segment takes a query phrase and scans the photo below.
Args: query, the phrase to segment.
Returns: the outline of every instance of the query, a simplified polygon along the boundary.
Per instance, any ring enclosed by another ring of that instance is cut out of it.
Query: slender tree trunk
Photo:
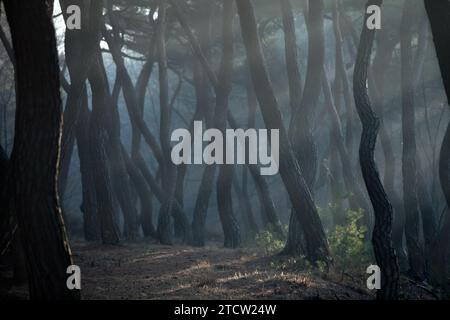
[[[354,134],[354,102],[351,93],[351,88],[347,74],[344,60],[343,41],[342,33],[343,27],[341,21],[341,9],[342,3],[340,0],[333,5],[333,25],[336,42],[336,81],[340,80],[346,109],[346,117],[347,121],[345,131],[345,142],[349,154],[353,154],[354,146],[353,138]]]
[[[67,267],[73,264],[62,217],[57,192],[57,174],[59,166],[62,110],[60,94],[59,70],[54,27],[43,1],[6,0],[4,3],[11,32],[16,64],[17,98],[14,145],[11,157],[8,183],[10,188],[13,205],[12,209],[17,218],[23,247],[25,252],[30,294],[31,299],[80,299],[79,290],[69,290],[66,285],[67,276],[66,271]]]
[[[94,168],[94,182],[96,194],[97,213],[99,217],[102,241],[106,244],[117,244],[119,241],[119,234],[115,220],[116,214],[116,209],[113,203],[113,195],[112,184],[107,163],[106,150],[108,141],[107,130],[108,124],[106,124],[109,113],[105,114],[105,93],[102,93],[104,86],[97,87],[96,81],[91,78],[92,92],[92,111],[89,123],[89,147],[91,159],[91,167]],[[94,64],[101,63],[98,56]],[[94,72],[93,77],[99,77]]]
[[[323,73],[323,90],[325,98],[325,102],[329,111],[332,124],[332,134],[333,138],[332,143],[336,145],[340,158],[342,166],[344,182],[346,186],[346,188],[351,194],[349,198],[350,206],[354,211],[360,208],[364,210],[366,217],[370,214],[370,206],[368,200],[362,190],[362,188],[356,178],[350,165],[350,157],[346,148],[339,115],[336,109],[332,96],[330,85],[324,70]],[[368,226],[368,217],[365,221]]]
[[[318,163],[317,156],[317,148],[314,139],[313,131],[314,113],[315,109],[320,93],[322,77],[322,71],[325,55],[325,42],[323,24],[324,4],[322,0],[309,1],[308,13],[305,12],[305,17],[308,33],[308,61],[304,92],[299,106],[293,114],[289,129],[289,134],[293,149],[300,165],[305,179],[311,193],[314,194],[314,188]],[[292,211],[290,220],[288,238],[285,251],[293,253],[301,246],[299,242],[303,238],[296,236],[301,233],[302,228],[296,214]],[[296,98],[291,95],[291,99]]]
[[[156,231],[153,225],[153,204],[151,194],[152,194],[150,189],[142,174],[133,161],[123,146],[121,146],[123,156],[128,173],[134,185],[135,189],[139,196],[141,208],[140,222],[144,236],[156,238],[157,236]]]
[[[87,93],[85,88],[83,95],[79,117],[76,130],[76,135],[80,168],[82,188],[82,203],[80,207],[83,214],[83,218],[84,236],[87,241],[94,241],[100,239],[100,227],[99,218],[97,214],[96,199],[96,195],[94,185],[94,174],[95,168],[92,164],[89,148],[89,130],[91,115],[91,113],[88,108]]]
[[[217,169],[215,165],[210,165],[205,168],[200,185],[194,209],[194,215],[192,223],[193,244],[197,246],[204,246],[205,242],[205,230],[206,218],[210,199],[212,191],[211,185],[213,185],[216,175],[216,169]]]
[[[168,101],[169,95],[167,68],[166,41],[166,0],[161,0],[159,10],[160,28],[158,38],[158,64],[160,92],[160,135],[161,147],[163,155],[163,162],[161,167],[162,173],[162,189],[165,195],[165,198],[161,205],[158,221],[157,229],[161,244],[172,244],[172,236],[170,215],[172,210],[175,197],[176,185],[176,168],[171,161],[170,130],[171,117],[172,111]]]
[[[450,2],[443,0],[425,0],[425,6],[430,23],[437,56],[439,63],[443,82],[447,98],[447,102],[450,103],[450,44],[448,40],[450,36],[450,29],[448,22],[450,19]],[[444,222],[436,241],[438,248],[435,259],[436,263],[437,272],[441,274],[439,284],[448,290],[448,265],[446,259],[450,241],[450,215],[448,209],[444,218]],[[441,186],[446,199],[448,208],[450,208],[450,123],[449,123],[441,146],[439,165],[439,174]]]
[[[370,30],[365,26],[368,16],[366,12],[363,23],[363,28],[359,44],[355,68],[353,88],[356,107],[363,126],[359,153],[362,172],[365,183],[374,209],[375,219],[375,223],[372,236],[372,241],[376,260],[381,270],[381,290],[377,290],[377,299],[396,299],[398,294],[399,273],[396,254],[393,248],[391,239],[393,210],[382,185],[374,159],[374,151],[378,132],[380,126],[380,122],[372,109],[367,90],[367,76],[375,34],[375,30]],[[382,0],[369,0],[366,6],[375,5],[381,6]]]
[[[408,255],[409,267],[409,273],[415,278],[422,279],[424,275],[424,254],[422,245],[419,238],[420,224],[420,217],[417,194],[416,145],[413,78],[413,62],[412,47],[411,43],[412,39],[412,25],[414,17],[414,9],[417,4],[413,1],[407,1],[404,6],[401,27],[401,67],[402,89],[402,123],[403,143],[402,166],[403,188],[403,198],[405,214],[405,232]]]
[[[151,191],[159,202],[161,205],[165,198],[163,191],[159,184],[157,182],[157,178],[153,177],[144,160],[140,154],[139,154],[134,163],[137,167],[141,173],[148,185]],[[186,214],[180,204],[175,199],[173,208],[172,213],[177,220],[183,224],[181,229],[190,231],[189,224],[186,218]],[[185,234],[183,240],[184,243],[191,243],[191,236],[190,232]]]
[[[255,165],[248,165],[248,169],[253,179],[254,184],[256,188],[257,195],[262,208],[261,212],[261,216],[264,227],[268,230],[270,230],[277,234],[280,239],[285,239],[285,234],[280,220],[271,194],[267,182],[264,177],[260,175],[258,167]],[[250,78],[246,86],[247,90],[248,112],[248,127],[253,129],[256,125],[256,114],[258,103]]]
[[[137,212],[132,200],[128,176],[120,148],[120,122],[117,108],[114,107],[114,103],[110,92],[103,60],[99,51],[96,60],[92,67],[89,75],[89,79],[96,104],[93,103],[93,111],[96,108],[101,117],[100,122],[107,135],[105,142],[105,150],[110,164],[110,176],[112,184],[112,189],[118,201],[124,217],[124,235],[127,240],[134,241],[137,239]]]
[[[67,7],[71,5],[77,5],[81,10],[81,16],[83,28],[80,30],[73,30],[67,29],[65,35],[65,56],[71,82],[66,101],[66,107],[64,111],[64,120],[62,140],[61,161],[59,192],[61,199],[64,194],[66,186],[74,143],[78,118],[81,108],[80,106],[83,88],[84,88],[90,66],[95,56],[95,52],[98,46],[100,39],[103,3],[101,1],[61,0],[61,7],[65,20],[68,18],[67,13]]]
[[[325,51],[325,44],[323,24],[324,5],[323,0],[311,0],[308,7],[309,9],[307,15],[305,14],[308,33],[308,61],[305,87],[300,106],[293,115],[290,126],[289,131],[291,142],[311,192],[313,192],[317,168],[317,152],[312,130],[313,126],[314,112],[320,94]]]
[[[300,72],[298,64],[298,54],[295,30],[295,22],[292,9],[291,0],[280,0],[285,44],[285,56],[288,78],[289,92],[291,111],[293,115],[300,107],[302,96],[302,85]]]
[[[322,261],[326,263],[329,261],[329,255],[328,246],[323,228],[308,186],[303,177],[301,168],[296,158],[289,141],[288,135],[284,127],[276,98],[265,67],[265,62],[263,57],[257,29],[256,20],[252,5],[249,0],[238,0],[236,2],[240,19],[241,29],[250,69],[252,80],[267,129],[278,129],[280,134],[280,160],[279,167],[281,176],[287,189],[297,217],[301,224],[304,237],[303,244],[305,257],[312,262]]]
[[[430,194],[421,169],[420,163],[418,160],[417,165],[417,196],[422,220],[424,243],[425,271],[428,278],[431,276],[431,269],[432,261],[431,263],[432,252],[436,249],[434,246],[434,240],[438,233],[437,223],[436,222],[434,209]]]
[[[259,229],[255,218],[253,213],[252,206],[250,202],[248,190],[246,185],[248,184],[248,175],[247,168],[244,166],[242,176],[242,187],[240,186],[238,181],[235,176],[233,180],[233,186],[237,197],[239,202],[239,208],[241,212],[242,221],[244,226],[245,232],[240,231],[244,240],[248,240],[252,241],[258,233]]]
[[[195,53],[193,56],[193,68],[194,86],[196,101],[196,109],[192,119],[191,124],[189,129],[192,136],[194,121],[199,121],[205,118],[207,127],[212,126],[213,109],[210,102],[211,98],[210,88],[205,70]],[[191,227],[193,235],[193,244],[199,246],[203,246],[205,241],[204,236],[204,231],[210,195],[210,192],[204,194],[199,190],[212,189],[214,180],[212,170],[207,168],[202,175],[201,183],[211,183],[211,185],[200,185],[196,200]],[[209,47],[211,39],[212,17],[212,9],[214,4],[208,0],[202,0],[199,4],[195,26],[196,33],[199,35],[199,44],[207,59],[209,52]],[[179,181],[177,191],[177,197],[181,198],[181,185],[184,181],[187,170],[186,164],[179,167]]]
[[[380,119],[380,129],[379,136],[384,158],[384,168],[383,181],[386,192],[390,197],[394,212],[392,237],[394,248],[395,248],[401,270],[406,270],[408,267],[408,261],[404,246],[405,213],[402,200],[395,186],[396,171],[396,160],[390,135],[387,129],[386,122],[387,118],[384,115],[384,95],[386,83],[386,71],[389,67],[391,63],[393,51],[398,40],[392,38],[388,33],[388,29],[384,28],[379,33],[377,39],[377,48],[372,67],[373,72],[369,76],[369,90],[373,99],[373,105]]]
[[[227,125],[229,96],[231,91],[233,67],[233,55],[234,51],[233,46],[233,17],[234,13],[232,1],[223,1],[223,28],[222,32],[223,42],[223,53],[221,65],[218,78],[218,89],[216,99],[215,126],[221,131],[224,137]],[[234,174],[234,165],[223,164],[219,167],[219,171],[217,183],[217,198],[218,208],[224,234],[224,246],[230,248],[237,248],[241,243],[240,232],[238,223],[233,213],[232,186]],[[226,142],[224,145],[223,154],[226,158]]]

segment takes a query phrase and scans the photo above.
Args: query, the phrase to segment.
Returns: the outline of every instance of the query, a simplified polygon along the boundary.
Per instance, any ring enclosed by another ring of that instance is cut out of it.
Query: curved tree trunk
[[[295,74],[294,62],[289,59],[288,64],[289,72],[290,88],[291,106],[295,108],[295,104],[299,104],[292,116],[289,131],[289,135],[294,152],[301,168],[306,182],[311,193],[314,194],[314,188],[318,163],[317,156],[317,148],[315,143],[313,134],[314,112],[320,93],[322,77],[322,71],[325,55],[325,42],[323,24],[324,5],[323,0],[310,0],[308,8],[308,13],[304,12],[308,33],[308,61],[304,92],[301,101],[297,101],[298,95],[294,94],[291,90],[301,90],[292,86],[299,84],[299,73]],[[303,238],[298,236],[302,233],[302,228],[296,214],[292,211],[289,226],[288,237],[284,253],[302,253],[297,249],[302,246],[299,242]],[[288,29],[287,35],[289,39],[292,37]],[[297,79],[293,81],[294,76]],[[294,51],[293,49],[287,51]]]
[[[99,116],[98,122],[105,134],[105,150],[110,164],[109,168],[112,190],[118,201],[124,218],[124,235],[127,240],[134,241],[137,239],[138,224],[137,223],[137,212],[132,200],[128,176],[120,147],[120,122],[117,108],[114,107],[114,102],[110,92],[104,63],[100,52],[98,52],[96,60],[92,65],[88,78],[92,89],[93,103],[93,118],[95,113]],[[97,198],[97,201],[101,200]]]
[[[65,56],[70,78],[70,87],[68,91],[64,113],[64,121],[61,148],[61,167],[59,175],[59,193],[62,200],[66,186],[74,143],[77,128],[77,124],[81,108],[81,101],[83,89],[88,75],[89,69],[92,63],[100,40],[103,3],[98,1],[66,0],[61,0],[61,7],[64,18],[67,19],[67,7],[71,5],[78,5],[81,10],[82,23],[84,27],[80,30],[66,30],[64,39],[65,49]]]
[[[314,192],[314,186],[317,168],[317,149],[314,141],[313,132],[313,126],[315,109],[320,93],[322,81],[322,73],[325,55],[325,42],[323,21],[324,9],[324,5],[323,0],[309,0],[308,12],[305,17],[308,33],[308,61],[304,92],[299,107],[293,115],[291,121],[289,131],[290,139],[306,181],[312,193]],[[300,81],[295,81],[295,84]]]
[[[279,165],[280,173],[289,195],[294,208],[295,214],[301,224],[303,241],[301,244],[303,248],[303,253],[308,260],[314,263],[318,261],[329,262],[329,254],[327,240],[310,191],[306,182],[302,174],[302,170],[293,151],[286,131],[284,127],[278,104],[270,81],[266,70],[256,23],[256,19],[251,1],[247,0],[237,0],[236,2],[238,9],[243,40],[245,46],[253,84],[255,91],[263,116],[267,129],[278,129],[280,134],[280,161]]]
[[[373,105],[380,119],[380,128],[379,137],[384,159],[384,168],[383,181],[386,192],[390,197],[394,212],[392,237],[394,248],[395,248],[401,270],[406,270],[408,266],[407,256],[404,247],[404,239],[405,215],[402,200],[395,186],[396,171],[396,160],[390,135],[385,124],[384,107],[384,96],[386,81],[386,71],[390,65],[392,58],[393,51],[398,41],[389,37],[388,30],[386,27],[378,34],[377,41],[377,48],[372,67],[373,70],[377,70],[377,72],[372,72],[372,77],[369,76],[369,90],[373,99]]]
[[[367,12],[363,22],[363,28],[359,44],[355,68],[353,88],[356,107],[363,126],[359,153],[362,172],[365,183],[373,206],[375,217],[375,223],[373,231],[372,240],[376,260],[381,270],[381,290],[376,291],[378,299],[397,299],[398,291],[399,273],[396,254],[393,248],[391,239],[393,210],[382,185],[374,159],[374,150],[380,125],[380,121],[372,110],[367,90],[367,75],[375,34],[375,30],[371,30],[365,27],[368,16]],[[382,0],[369,0],[367,6],[374,5],[381,6]]]
[[[337,148],[341,161],[343,172],[343,178],[346,188],[351,194],[349,198],[350,207],[354,210],[363,209],[365,213],[365,218],[371,213],[369,201],[368,200],[363,192],[362,188],[357,180],[349,163],[351,163],[350,158],[344,140],[340,118],[334,103],[330,86],[327,76],[324,69],[323,76],[323,80],[322,80],[326,106],[328,108],[332,124],[332,142]],[[366,218],[366,222],[368,226],[368,219]]]
[[[62,110],[60,92],[58,57],[56,46],[55,31],[44,1],[13,0],[4,2],[11,33],[16,63],[17,97],[14,146],[11,156],[8,177],[8,184],[11,191],[12,209],[17,218],[22,244],[25,252],[30,294],[30,298],[54,300],[59,299],[80,299],[79,290],[69,290],[66,285],[67,276],[66,269],[73,263],[62,217],[57,192],[57,174],[59,166]]]

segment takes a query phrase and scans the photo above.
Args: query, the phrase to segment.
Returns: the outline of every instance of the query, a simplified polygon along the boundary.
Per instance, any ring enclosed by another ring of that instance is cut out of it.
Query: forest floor
[[[296,270],[294,262],[290,259],[278,256],[270,256],[251,248],[232,250],[212,244],[204,248],[177,246],[166,246],[144,243],[127,245],[122,247],[79,243],[73,243],[74,260],[80,265],[82,272],[82,299],[257,299],[373,299],[370,293],[348,283],[325,279],[311,271],[303,272]]]
[[[375,299],[374,294],[365,288],[367,274],[345,274],[334,272],[325,273],[302,267],[294,259],[276,255],[269,255],[256,248],[245,248],[233,250],[221,248],[219,243],[200,248],[181,246],[163,246],[147,242],[114,246],[107,246],[99,244],[75,241],[71,244],[75,263],[81,267],[82,299],[175,299],[179,300],[202,299],[306,299],[346,300]],[[432,294],[404,280],[402,291],[409,292],[405,299],[433,299]],[[26,287],[12,287],[7,295],[10,298],[26,298]]]

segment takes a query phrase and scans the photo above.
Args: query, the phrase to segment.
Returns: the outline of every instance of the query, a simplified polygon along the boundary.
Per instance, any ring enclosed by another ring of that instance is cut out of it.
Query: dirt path
[[[351,286],[324,279],[309,272],[303,272],[293,269],[290,265],[290,261],[279,257],[268,257],[251,249],[228,250],[215,245],[203,248],[182,247],[178,246],[170,247],[144,243],[114,247],[76,242],[72,244],[75,261],[81,267],[82,277],[82,291],[83,299],[368,299],[373,298],[367,292]]]

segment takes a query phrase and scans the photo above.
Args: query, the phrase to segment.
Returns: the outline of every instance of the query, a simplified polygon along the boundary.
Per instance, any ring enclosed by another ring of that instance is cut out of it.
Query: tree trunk
[[[66,12],[69,5],[78,5],[81,10],[81,15],[83,27],[81,30],[73,30],[67,29],[65,35],[65,57],[70,77],[70,86],[66,102],[66,107],[64,111],[64,119],[63,132],[61,146],[61,166],[59,180],[59,195],[62,200],[67,183],[67,181],[73,149],[78,119],[81,108],[80,104],[83,90],[88,74],[89,69],[95,56],[95,52],[98,46],[100,40],[103,3],[98,1],[66,0],[61,0],[61,7],[65,21],[68,17]]]
[[[300,107],[302,95],[302,85],[300,72],[298,64],[298,54],[295,30],[295,22],[292,9],[291,0],[281,0],[280,3],[281,7],[284,36],[285,46],[285,56],[288,78],[289,92],[291,111],[293,115]]]
[[[93,97],[93,110],[97,109],[100,118],[100,122],[107,135],[105,142],[105,149],[110,165],[110,176],[112,184],[112,189],[119,203],[124,219],[124,235],[127,240],[134,241],[137,239],[138,224],[136,208],[132,202],[130,187],[128,176],[120,147],[120,122],[117,108],[115,107],[109,88],[105,67],[99,51],[96,60],[93,64],[89,74],[89,81],[91,85]]]
[[[342,44],[343,44],[342,32],[343,28],[341,21],[341,1],[340,1],[333,5],[333,25],[336,42],[336,73],[336,81],[340,80],[346,109],[346,120],[347,120],[345,132],[345,142],[349,154],[353,154],[354,148],[354,110],[353,101],[351,93],[351,89],[345,66],[343,53],[344,53]]]
[[[322,68],[324,63],[325,51],[325,42],[323,25],[324,5],[323,0],[309,0],[308,12],[305,16],[308,33],[308,60],[305,87],[300,106],[292,116],[289,132],[290,137],[293,148],[303,172],[306,181],[312,193],[314,192],[314,186],[317,168],[317,152],[312,130],[313,126],[314,112],[320,94],[322,79]]]
[[[200,121],[205,118],[207,127],[212,126],[212,121],[213,109],[210,102],[211,96],[209,83],[203,67],[196,55],[193,55],[193,80],[196,102],[196,106],[194,114],[190,123],[189,131],[193,136],[194,121]],[[199,6],[197,10],[196,17],[195,30],[199,37],[199,42],[202,52],[208,55],[211,38],[212,16],[212,11],[214,4],[208,0],[199,1]],[[203,194],[199,193],[196,201],[206,201],[206,205],[194,208],[202,208],[200,211],[194,210],[192,223],[193,241],[194,245],[204,245],[204,231],[196,230],[205,226],[205,221],[199,221],[206,218],[206,212],[201,210],[207,210],[209,198],[202,200]],[[177,197],[178,201],[181,201],[184,194],[184,182],[187,171],[187,165],[183,164],[178,166]],[[202,178],[201,182],[211,181],[212,184],[214,180],[205,180]],[[206,188],[201,186],[198,190]],[[203,174],[206,175],[206,169]],[[212,188],[211,184],[208,188]],[[211,115],[209,118],[207,115]]]
[[[157,230],[161,244],[172,244],[172,235],[170,215],[172,210],[175,197],[176,185],[176,169],[171,160],[170,131],[171,116],[172,112],[168,99],[169,94],[167,68],[166,43],[166,0],[161,0],[160,3],[158,20],[159,18],[160,28],[158,38],[158,67],[160,91],[160,139],[163,156],[163,162],[161,166],[162,174],[162,187],[165,197],[161,205],[158,221]]]
[[[248,169],[253,179],[254,184],[256,188],[257,195],[262,208],[261,212],[261,216],[263,224],[266,229],[274,232],[281,239],[285,239],[285,234],[280,220],[278,216],[276,207],[270,192],[267,182],[263,176],[261,176],[257,165],[248,165]],[[246,88],[247,90],[248,112],[248,127],[253,129],[256,125],[256,113],[258,105],[258,102],[250,79],[248,79]]]
[[[314,112],[320,93],[322,77],[322,71],[325,55],[325,42],[323,24],[324,5],[323,0],[309,1],[308,13],[304,12],[308,33],[308,61],[304,92],[299,106],[293,114],[291,120],[289,131],[290,140],[295,154],[303,173],[306,182],[311,193],[314,194],[314,188],[318,163],[317,156],[317,148],[315,143],[313,134]],[[296,214],[292,212],[293,217],[290,220],[288,238],[285,252],[293,252],[296,248],[301,246],[297,241],[302,238],[293,235],[300,233],[302,228]]]
[[[358,49],[356,62],[355,66],[353,88],[356,107],[363,126],[359,153],[362,172],[365,183],[373,206],[375,217],[375,223],[372,236],[372,241],[376,260],[381,270],[381,289],[377,291],[377,299],[396,299],[398,294],[399,273],[396,254],[392,246],[391,238],[393,210],[382,185],[374,159],[374,151],[378,132],[380,125],[380,121],[372,110],[370,101],[367,90],[367,75],[375,34],[375,30],[370,30],[365,26],[368,16],[367,12],[363,21],[363,28]],[[374,5],[381,6],[382,0],[369,0],[367,6]]]
[[[222,133],[224,137],[227,125],[229,96],[231,91],[233,67],[233,56],[234,52],[233,43],[233,17],[234,13],[232,1],[223,1],[223,27],[222,31],[223,45],[223,53],[221,65],[218,78],[218,88],[216,96],[215,125]],[[228,248],[237,248],[241,243],[240,232],[238,223],[233,213],[232,190],[232,185],[234,173],[234,165],[223,164],[219,167],[219,171],[217,183],[217,198],[218,208],[224,234],[224,246]],[[226,142],[224,145],[223,154],[226,158]]]
[[[108,144],[106,117],[110,116],[110,112],[104,115],[105,93],[103,93],[104,87],[96,88],[96,81],[92,79],[91,85],[95,87],[92,90],[92,111],[89,123],[89,146],[91,163],[91,167],[94,168],[94,182],[96,195],[97,213],[99,218],[102,240],[104,244],[117,244],[119,241],[119,235],[115,219],[116,215],[116,211],[113,202],[113,194],[111,180],[108,168],[106,154],[107,142]],[[96,58],[95,65],[100,63],[99,57]],[[93,74],[94,78],[99,75]]]
[[[67,276],[66,269],[73,263],[62,217],[57,192],[57,174],[59,165],[62,109],[61,105],[58,58],[54,28],[44,1],[6,0],[4,3],[11,32],[16,64],[17,96],[14,145],[10,160],[9,183],[13,205],[12,210],[17,218],[23,247],[25,252],[30,294],[30,298],[54,300],[59,299],[80,299],[79,290],[69,290],[66,285]]]
[[[377,41],[377,48],[372,67],[372,77],[369,76],[369,90],[373,99],[373,105],[380,119],[380,127],[379,136],[383,154],[385,167],[383,177],[384,186],[387,194],[389,194],[394,211],[392,238],[394,247],[398,258],[401,270],[406,270],[408,266],[407,256],[404,247],[404,239],[405,215],[402,200],[395,186],[396,170],[396,161],[393,149],[391,138],[385,123],[387,119],[384,115],[384,95],[386,83],[386,71],[389,67],[392,59],[392,55],[397,41],[389,37],[388,30],[386,27],[378,34]]]
[[[83,214],[83,223],[85,240],[90,241],[100,240],[100,227],[99,218],[97,212],[96,201],[96,197],[94,185],[94,175],[95,167],[93,167],[89,150],[89,130],[91,115],[91,113],[88,108],[87,93],[85,88],[83,94],[81,108],[76,130],[76,135],[80,167],[82,190],[82,203],[80,207]]]
[[[253,6],[249,0],[236,0],[240,20],[242,35],[246,51],[252,79],[255,90],[267,129],[278,129],[280,134],[280,160],[279,167],[281,176],[287,189],[297,217],[301,225],[304,236],[304,253],[306,258],[310,261],[314,263],[318,261],[329,262],[329,255],[328,246],[323,228],[308,186],[303,177],[301,168],[296,158],[289,141],[288,135],[284,127],[278,104],[270,81],[267,73],[258,34],[255,15],[253,10]]]
[[[122,153],[128,173],[134,185],[135,189],[139,196],[141,209],[140,222],[144,236],[156,238],[157,236],[156,231],[153,225],[153,205],[150,188],[148,186],[142,174],[132,160],[123,146],[121,147]]]
[[[205,229],[206,219],[209,203],[210,197],[213,189],[210,187],[213,185],[216,175],[217,169],[215,165],[208,165],[203,173],[202,178],[198,192],[198,196],[194,208],[194,214],[192,224],[193,241],[193,245],[198,246],[204,246],[205,242]]]
[[[332,134],[333,138],[332,142],[337,148],[341,161],[343,172],[343,177],[346,188],[351,194],[349,198],[350,207],[354,210],[363,209],[366,219],[365,218],[366,225],[370,226],[368,216],[370,216],[371,211],[370,206],[366,197],[362,190],[362,188],[354,175],[352,167],[348,165],[351,161],[344,141],[344,137],[342,131],[341,122],[333,100],[330,85],[324,69],[323,74],[323,80],[322,80],[326,106],[329,110],[329,114],[332,122]]]
[[[235,193],[238,199],[239,204],[239,208],[241,212],[242,221],[244,226],[245,232],[241,231],[242,237],[245,243],[245,240],[250,241],[254,240],[259,231],[259,229],[255,219],[249,197],[248,188],[247,190],[248,182],[248,175],[247,168],[243,166],[242,179],[242,189],[236,177],[233,178],[233,185]]]
[[[402,126],[403,142],[402,165],[403,189],[403,197],[405,216],[405,232],[409,266],[409,272],[411,276],[417,279],[423,279],[424,275],[424,254],[422,245],[419,238],[420,226],[420,217],[417,195],[416,145],[415,130],[414,94],[413,81],[413,62],[411,41],[413,36],[412,31],[412,27],[414,16],[414,9],[417,4],[413,1],[408,1],[404,3],[403,15],[401,25],[401,63],[402,109]]]
[[[450,44],[448,40],[450,36],[450,29],[448,22],[450,19],[450,2],[443,0],[425,0],[425,7],[429,18],[435,46],[448,103],[450,102]],[[448,280],[448,270],[446,258],[448,251],[450,239],[450,216],[448,209],[444,219],[444,225],[437,238],[437,242],[438,250],[436,259],[439,260],[438,271],[441,275],[441,279],[440,284],[448,288],[448,284],[444,282]],[[450,208],[450,123],[449,123],[441,146],[439,165],[439,174],[441,186],[446,199],[448,208]]]

